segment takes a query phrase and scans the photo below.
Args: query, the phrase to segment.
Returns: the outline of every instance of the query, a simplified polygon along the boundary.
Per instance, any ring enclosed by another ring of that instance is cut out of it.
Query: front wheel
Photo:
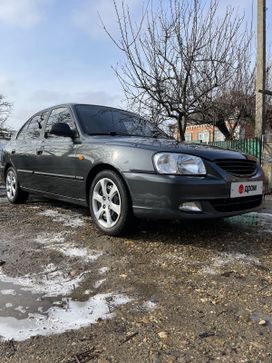
[[[14,168],[10,167],[7,171],[5,179],[6,192],[7,198],[9,202],[15,204],[24,203],[27,201],[28,197],[28,193],[21,190],[18,181],[17,174]]]
[[[101,231],[109,235],[115,236],[123,234],[129,227],[131,219],[131,208],[129,195],[124,183],[116,172],[109,170],[105,170],[96,175],[90,188],[89,199],[90,210],[92,218]]]

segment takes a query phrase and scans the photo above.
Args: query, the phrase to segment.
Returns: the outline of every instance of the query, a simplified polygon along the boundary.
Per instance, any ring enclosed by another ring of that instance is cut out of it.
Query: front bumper
[[[203,219],[228,217],[260,209],[262,206],[263,195],[249,197],[235,198],[230,198],[230,190],[231,182],[240,181],[254,181],[263,180],[263,175],[261,171],[249,179],[238,179],[234,177],[223,178],[211,175],[203,177],[177,176],[173,176],[143,173],[123,173],[128,186],[132,200],[133,211],[136,217],[163,219]],[[199,202],[202,208],[202,212],[185,212],[178,209],[183,202]]]

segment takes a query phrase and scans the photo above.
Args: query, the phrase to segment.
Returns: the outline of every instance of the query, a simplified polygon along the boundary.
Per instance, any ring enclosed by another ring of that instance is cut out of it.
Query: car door
[[[25,154],[27,151],[27,131],[28,125],[31,119],[30,118],[23,126],[17,134],[15,138],[15,139],[10,142],[8,152],[9,150],[11,164],[14,166],[17,172],[18,176],[19,184],[22,186],[24,186],[26,180],[29,176],[29,173],[32,173],[32,171],[27,169],[26,163]]]
[[[41,113],[34,115],[31,119],[27,121],[18,134],[15,141],[11,145],[11,161],[17,170],[19,182],[21,187],[29,189],[36,189],[37,187],[34,174],[37,154],[38,149],[39,150],[41,139],[41,133],[47,112],[41,112]]]
[[[79,184],[75,174],[77,159],[75,152],[75,145],[73,139],[69,137],[58,136],[50,134],[50,130],[54,124],[63,122],[68,124],[73,131],[76,127],[71,113],[69,107],[57,107],[59,108],[52,109],[47,121],[41,146],[38,167],[35,172],[39,185],[40,190],[54,196],[63,197],[67,197],[75,200],[79,199],[78,184]]]

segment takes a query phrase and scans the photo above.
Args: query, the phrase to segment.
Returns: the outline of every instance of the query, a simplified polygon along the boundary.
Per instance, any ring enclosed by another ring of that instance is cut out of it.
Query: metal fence
[[[232,140],[220,141],[210,142],[209,144],[220,147],[222,148],[235,150],[243,152],[254,156],[260,161],[261,161],[262,153],[262,140],[259,138],[251,138],[253,139],[237,140]]]

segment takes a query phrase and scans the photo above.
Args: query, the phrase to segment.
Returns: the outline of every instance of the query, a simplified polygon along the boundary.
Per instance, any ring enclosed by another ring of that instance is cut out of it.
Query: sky
[[[124,107],[124,97],[119,83],[112,69],[122,58],[120,52],[107,35],[101,25],[99,13],[107,27],[114,35],[118,35],[117,27],[112,0],[0,0],[0,37],[1,41],[0,64],[0,94],[4,95],[7,101],[13,104],[12,112],[7,122],[8,126],[17,129],[34,113],[47,107],[68,102],[79,102]],[[245,14],[246,23],[256,25],[256,0],[219,0],[219,12],[223,14],[227,5],[236,6],[238,13]],[[143,0],[124,0],[129,5],[133,19],[137,19],[143,8]],[[271,29],[270,16],[271,4],[272,0],[268,0],[267,19],[268,34]],[[167,0],[160,0],[166,3]]]

